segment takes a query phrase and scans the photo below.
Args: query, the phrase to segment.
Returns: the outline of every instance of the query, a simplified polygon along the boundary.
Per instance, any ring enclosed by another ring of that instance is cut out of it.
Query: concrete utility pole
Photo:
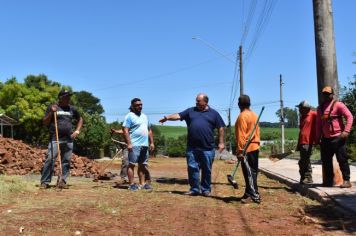
[[[281,153],[284,153],[284,146],[285,142],[284,131],[284,113],[283,109],[284,109],[283,103],[282,88],[283,83],[282,79],[282,75],[280,73],[280,103],[281,119]]]
[[[242,45],[240,45],[239,48],[239,60],[240,64],[239,62],[240,76],[240,96],[244,94],[243,76],[243,58]]]
[[[334,35],[334,31],[332,9],[332,0],[313,0],[314,21],[315,39],[316,55],[317,73],[318,95],[318,100],[320,105],[323,101],[322,92],[322,88],[325,86],[330,86],[334,89],[335,98],[338,98],[339,89],[337,69],[336,54]],[[341,172],[336,160],[335,154],[333,158],[334,180],[335,184],[342,184],[342,177]],[[324,169],[323,171],[323,177],[324,175]],[[324,182],[324,176],[323,179]]]
[[[335,42],[334,37],[334,31],[332,9],[332,0],[313,0],[314,23],[316,56],[317,72],[318,100],[320,105],[322,102],[322,95],[321,91],[324,86],[331,86],[334,90],[335,96],[338,97],[339,90],[337,69],[336,56]]]

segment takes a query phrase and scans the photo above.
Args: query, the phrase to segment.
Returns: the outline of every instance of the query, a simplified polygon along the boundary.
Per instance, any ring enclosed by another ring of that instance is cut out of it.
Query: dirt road
[[[285,186],[262,175],[259,176],[259,188],[262,198],[261,205],[252,204],[242,205],[238,198],[243,195],[243,189],[244,185],[240,170],[237,178],[241,189],[235,190],[226,182],[226,174],[233,170],[233,165],[218,161],[214,162],[213,179],[213,191],[211,197],[191,197],[182,195],[188,188],[185,159],[152,159],[150,165],[154,190],[150,192],[142,190],[134,192],[127,191],[125,184],[116,186],[114,182],[93,182],[89,179],[81,178],[73,178],[69,180],[70,188],[58,192],[54,187],[48,190],[39,190],[35,185],[39,182],[31,180],[24,180],[27,187],[23,194],[15,190],[6,194],[0,194],[0,235],[17,235],[21,230],[23,235],[292,235],[343,235],[356,232],[351,219],[342,219],[337,217],[331,208],[322,206],[318,203],[298,195]],[[0,184],[13,180],[2,178]]]

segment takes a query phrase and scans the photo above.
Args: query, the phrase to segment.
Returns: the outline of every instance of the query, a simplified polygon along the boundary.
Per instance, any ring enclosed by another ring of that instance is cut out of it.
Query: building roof
[[[17,121],[14,119],[5,115],[6,114],[1,114],[0,112],[0,122],[2,125],[6,125],[11,126],[20,124],[17,122],[19,121]]]

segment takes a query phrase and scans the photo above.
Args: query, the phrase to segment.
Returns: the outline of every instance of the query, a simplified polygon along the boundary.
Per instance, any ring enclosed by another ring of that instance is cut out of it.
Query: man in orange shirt
[[[257,125],[253,135],[250,143],[246,150],[246,156],[243,155],[243,150],[254,128],[254,126],[258,119],[258,117],[255,113],[250,110],[250,100],[249,96],[245,95],[241,95],[238,100],[238,105],[240,109],[240,114],[237,119],[235,125],[235,134],[237,147],[236,151],[237,157],[241,162],[242,169],[246,185],[245,192],[241,200],[241,203],[245,203],[252,202],[259,204],[261,200],[258,190],[257,182],[258,166],[258,159],[260,144],[260,129],[258,125]]]
[[[310,161],[310,157],[312,153],[312,147],[315,143],[316,116],[316,112],[310,109],[312,108],[307,101],[302,101],[295,107],[299,107],[300,118],[300,122],[299,129],[300,129],[298,142],[296,150],[300,152],[300,159],[298,163],[299,165],[300,180],[300,184],[313,184],[312,175],[312,170]]]

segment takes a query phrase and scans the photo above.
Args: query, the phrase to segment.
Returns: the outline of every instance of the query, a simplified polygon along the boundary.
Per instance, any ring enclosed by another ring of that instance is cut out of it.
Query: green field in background
[[[178,126],[171,126],[157,125],[156,127],[160,130],[161,134],[168,138],[170,137],[172,138],[176,138],[183,135],[187,133],[187,129],[186,127]],[[296,140],[297,140],[298,136],[299,129],[297,128],[285,128],[285,139]],[[281,128],[261,128],[261,134],[276,133],[277,133],[280,138],[281,131]],[[234,134],[234,127],[232,127],[233,132]]]
[[[160,131],[162,135],[163,135],[167,138],[176,138],[183,135],[187,134],[187,128],[182,126],[170,126],[158,125],[156,126]]]
[[[285,128],[285,139],[290,140],[296,140],[298,139],[299,129],[297,128]],[[271,133],[277,133],[280,138],[281,134],[281,128],[266,128],[262,127],[261,130],[261,137],[262,135],[262,134]]]

